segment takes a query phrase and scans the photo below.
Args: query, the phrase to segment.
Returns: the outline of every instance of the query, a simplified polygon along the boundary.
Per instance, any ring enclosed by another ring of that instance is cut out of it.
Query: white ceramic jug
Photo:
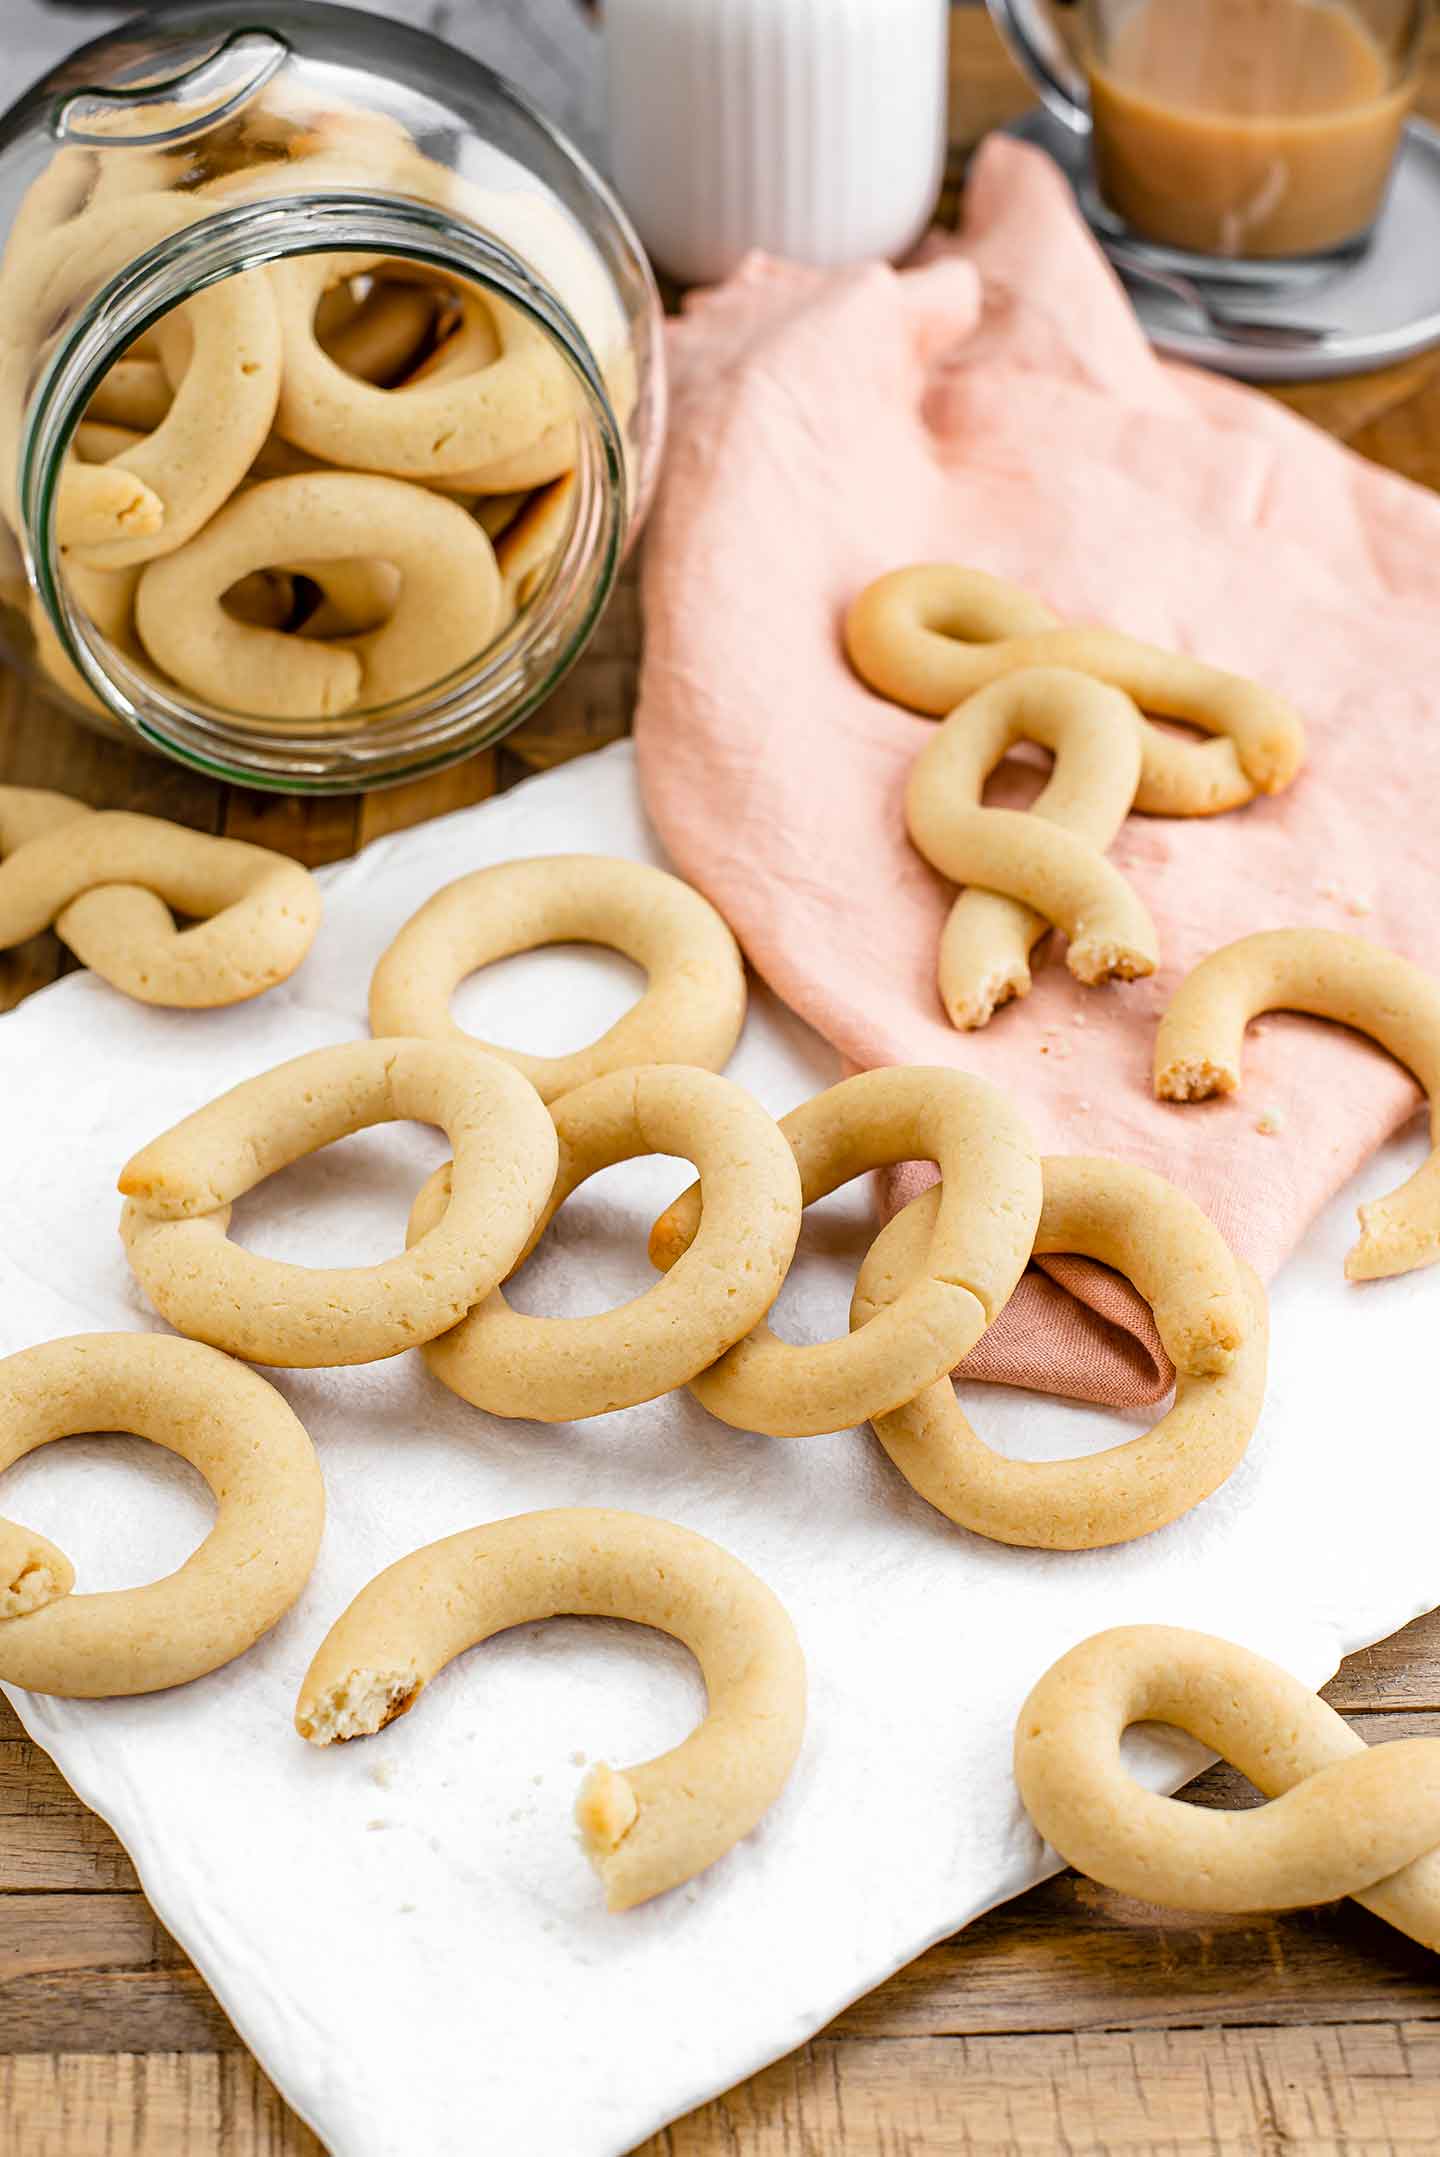
[[[920,236],[933,211],[943,175],[946,142],[947,0],[605,0],[612,174],[642,239],[659,265],[687,283],[710,282],[727,275],[751,248],[820,266],[900,254]]]

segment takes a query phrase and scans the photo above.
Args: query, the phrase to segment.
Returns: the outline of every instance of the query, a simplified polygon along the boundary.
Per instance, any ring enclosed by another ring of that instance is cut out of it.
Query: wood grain
[[[639,2157],[941,2157],[953,2152],[1064,2152],[1079,2157],[1196,2157],[1210,2152],[1362,2157],[1440,2148],[1440,1988],[1433,1959],[1354,1907],[1194,1924],[1063,1874],[941,1944],[849,2010],[808,2047],[648,2142]],[[0,2157],[318,2157],[319,2144],[276,2095],[194,1968],[148,1907],[127,1856],[0,1704]],[[98,804],[126,805],[263,841],[315,864],[487,794],[624,733],[633,707],[641,624],[632,568],[586,658],[540,713],[502,746],[449,772],[366,798],[295,802],[224,787],[72,724],[17,682],[0,675],[0,782],[58,786]],[[1389,468],[1440,486],[1440,356],[1426,355],[1378,374],[1275,392],[1301,414]],[[1348,1662],[1326,1694],[1374,1742],[1419,1731],[1440,1735],[1440,1618],[1430,1616]],[[957,163],[977,133],[1021,110],[1028,96],[977,9],[954,14],[951,80]],[[0,956],[0,1010],[70,963],[52,937]],[[1190,1789],[1197,1802],[1238,1804],[1255,1798],[1231,1771],[1218,1767]],[[1432,35],[1422,108],[1440,117],[1440,32]]]

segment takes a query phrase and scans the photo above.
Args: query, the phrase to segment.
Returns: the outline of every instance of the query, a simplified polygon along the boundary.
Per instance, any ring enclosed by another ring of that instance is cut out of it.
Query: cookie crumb
[[[1353,897],[1346,901],[1346,912],[1356,918],[1367,916],[1372,912],[1372,906],[1370,901],[1362,897]]]
[[[1316,883],[1315,888],[1316,895],[1323,899],[1333,900],[1338,897],[1338,890],[1333,882],[1323,881]]]
[[[415,1913],[417,1906],[414,1902],[404,1902],[399,1907],[398,1914],[406,1915]]]
[[[369,1769],[370,1780],[376,1785],[382,1788],[389,1788],[393,1783],[396,1771],[394,1762],[387,1760],[376,1763]]]
[[[1092,1104],[1087,1100],[1083,1100],[1076,1103],[1077,1111],[1082,1114],[1087,1114],[1091,1112]]]
[[[382,1817],[378,1817],[367,1820],[366,1825],[367,1831],[383,1831],[388,1829],[392,1824],[390,1820]]]
[[[1086,1026],[1087,1020],[1084,1014],[1080,1012],[1076,1012],[1072,1016],[1071,1024],[1078,1028],[1082,1028]]]
[[[1285,1120],[1281,1111],[1272,1107],[1262,1111],[1255,1121],[1254,1130],[1261,1135],[1276,1135],[1284,1129]]]
[[[585,1751],[577,1749],[570,1754],[570,1763],[574,1766],[583,1766],[587,1764],[587,1755]]]

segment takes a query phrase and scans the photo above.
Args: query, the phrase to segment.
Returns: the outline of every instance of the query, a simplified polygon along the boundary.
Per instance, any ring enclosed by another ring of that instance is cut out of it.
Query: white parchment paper
[[[1352,1289],[1340,1272],[1357,1197],[1390,1188],[1424,1152],[1420,1134],[1391,1147],[1314,1231],[1274,1291],[1274,1351],[1267,1411],[1246,1461],[1216,1498],[1170,1529],[1119,1551],[1074,1555],[1012,1551],[957,1531],[907,1490],[867,1432],[776,1442],[729,1431],[683,1394],[583,1425],[546,1428],[485,1417],[442,1390],[415,1355],[359,1369],[276,1375],[318,1445],[330,1502],[322,1557],[297,1609],[249,1655],[195,1686],[136,1700],[78,1704],[10,1692],[28,1728],[128,1846],[149,1895],[285,2094],[339,2157],[608,2157],[790,2048],[927,1944],[1043,1875],[1048,1858],[1018,1809],[1008,1767],[1013,1716],[1030,1682],[1068,1645],[1104,1625],[1150,1620],[1195,1625],[1254,1646],[1318,1685],[1345,1654],[1440,1600],[1440,1450],[1427,1360],[1440,1290],[1435,1274]],[[570,1820],[586,1760],[634,1761],[677,1741],[704,1704],[684,1651],[637,1628],[571,1620],[518,1630],[461,1658],[390,1731],[342,1749],[311,1750],[290,1727],[299,1680],[324,1630],[375,1571],[416,1546],[494,1516],[567,1503],[633,1506],[698,1528],[750,1564],[787,1603],[809,1658],[812,1718],[797,1773],[760,1830],[691,1886],[621,1918],[608,1916]],[[305,1048],[361,1035],[372,964],[414,907],[455,875],[515,855],[577,848],[657,860],[623,744],[457,815],[384,840],[326,875],[326,919],[316,951],[293,982],[252,1006],[208,1015],[148,1012],[83,974],[38,994],[0,1024],[0,1352],[79,1330],[158,1326],[129,1278],[116,1233],[115,1173],[134,1148],[227,1086]],[[82,1590],[123,1586],[168,1571],[204,1534],[209,1497],[184,1464],[133,1440],[94,1438],[48,1447],[7,1474],[0,1504],[72,1554]],[[314,1263],[360,1263],[399,1247],[411,1194],[445,1150],[438,1133],[392,1126],[356,1137],[274,1180],[236,1211],[236,1233],[257,1248]],[[647,1286],[646,1228],[689,1170],[645,1160],[605,1172],[571,1200],[515,1291],[522,1307],[559,1313],[601,1309]],[[598,952],[562,950],[505,962],[462,989],[456,1011],[475,1030],[541,1050],[573,1046],[612,1020],[635,991],[631,968]],[[815,1211],[777,1319],[795,1340],[841,1331],[871,1197],[858,1187]],[[836,1075],[829,1051],[760,991],[731,1072],[779,1114]],[[968,1388],[971,1414],[1003,1450],[1038,1458],[1115,1443],[1124,1420],[1028,1394]],[[1147,1771],[1172,1783],[1195,1755],[1155,1745]]]

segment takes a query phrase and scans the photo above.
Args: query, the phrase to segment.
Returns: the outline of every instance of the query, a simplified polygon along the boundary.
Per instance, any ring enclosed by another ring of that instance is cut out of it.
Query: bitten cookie
[[[1432,1152],[1413,1176],[1387,1197],[1360,1206],[1361,1236],[1346,1258],[1346,1275],[1353,1280],[1377,1279],[1428,1266],[1440,1259],[1440,982],[1386,947],[1319,927],[1258,932],[1212,953],[1185,978],[1161,1019],[1154,1048],[1154,1086],[1159,1099],[1189,1102],[1234,1092],[1240,1083],[1244,1029],[1254,1017],[1271,1010],[1295,1011],[1331,1019],[1369,1035],[1414,1073],[1430,1098]]]
[[[795,1630],[775,1595],[736,1559],[703,1537],[673,1524],[633,1513],[577,1508],[524,1514],[452,1536],[405,1557],[370,1582],[333,1626],[310,1665],[296,1708],[296,1729],[317,1746],[371,1734],[411,1709],[424,1686],[457,1655],[512,1626],[561,1615],[599,1616],[650,1625],[687,1645],[701,1667],[709,1703],[704,1721],[681,1745],[649,1762],[619,1771],[600,1764],[587,1777],[576,1809],[582,1835],[613,1911],[626,1910],[694,1877],[755,1828],[783,1787],[800,1749],[805,1717],[805,1668]]]
[[[1131,809],[1141,770],[1141,718],[1130,698],[1068,668],[1022,669],[975,693],[952,713],[914,762],[906,788],[906,823],[916,848],[946,876],[965,886],[947,921],[939,955],[939,989],[948,1018],[961,1029],[985,1025],[999,1004],[1030,991],[1029,950],[1053,923],[1067,934],[1066,967],[1085,984],[1140,978],[1153,972],[1159,955],[1156,933],[1147,909],[1104,854]],[[984,782],[1011,747],[1033,740],[1054,752],[1054,769],[1036,801],[1024,813],[983,804]]]

